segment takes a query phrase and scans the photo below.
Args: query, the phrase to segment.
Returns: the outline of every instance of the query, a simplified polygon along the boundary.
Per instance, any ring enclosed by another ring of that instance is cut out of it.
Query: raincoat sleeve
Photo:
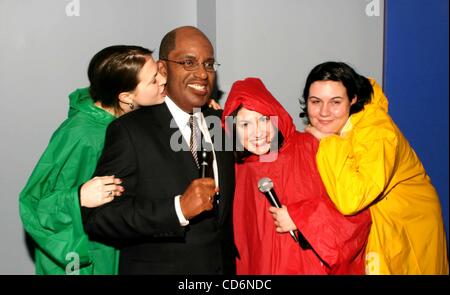
[[[96,208],[82,208],[84,226],[87,233],[94,239],[99,239],[114,243],[136,238],[149,237],[176,237],[184,235],[184,230],[181,226],[175,212],[174,196],[163,195],[161,192],[152,196],[139,195],[135,188],[139,179],[138,160],[134,148],[134,144],[127,129],[119,121],[115,121],[108,126],[104,149],[97,166],[95,175],[115,175],[123,180],[122,184],[125,190],[122,196],[107,204]]]
[[[338,211],[328,196],[318,172],[315,160],[318,147],[318,142],[310,135],[310,145],[305,138],[301,147],[303,157],[309,157],[304,160],[305,164],[300,169],[306,169],[304,179],[298,179],[296,186],[306,188],[303,192],[305,196],[287,205],[288,212],[300,232],[304,237],[314,251],[327,266],[334,270],[351,265],[364,251],[371,226],[371,218],[369,210],[365,210],[360,213],[353,216],[344,216]],[[342,273],[347,273],[344,269]]]
[[[300,137],[298,148],[303,159],[301,166],[296,168],[302,177],[296,177],[295,184],[297,197],[293,197],[291,202],[286,205],[289,214],[299,231],[322,262],[331,268],[331,272],[340,270],[344,273],[355,273],[351,269],[345,270],[345,268],[359,262],[360,254],[364,252],[371,225],[371,218],[369,210],[365,210],[353,216],[344,216],[338,211],[328,196],[317,169],[315,161],[319,143],[313,136],[306,134]]]
[[[340,212],[346,215],[352,215],[362,210],[379,198],[383,197],[383,193],[392,177],[396,164],[395,156],[398,146],[398,141],[387,114],[381,111],[369,113],[359,121],[358,132],[353,129],[346,137],[332,136],[322,139],[316,156],[319,171],[329,196]]]
[[[84,232],[81,217],[78,193],[78,186],[90,178],[94,165],[90,164],[96,162],[98,155],[89,144],[84,143],[75,136],[56,133],[53,137],[20,195],[20,215],[25,229],[35,241],[40,250],[44,252],[63,268],[67,263],[66,255],[71,252],[76,252],[80,259],[80,266],[90,263],[88,252],[88,237]]]
[[[336,266],[348,264],[363,251],[364,251],[371,224],[370,212],[366,210],[354,216],[345,216],[339,213],[326,195],[317,195],[307,200],[287,205],[289,214],[299,230],[311,247],[325,264],[331,268]]]

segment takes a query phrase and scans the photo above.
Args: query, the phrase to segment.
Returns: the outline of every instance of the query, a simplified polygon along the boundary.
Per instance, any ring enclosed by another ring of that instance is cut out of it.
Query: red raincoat
[[[263,162],[255,155],[247,158],[243,164],[236,164],[236,183],[233,214],[235,240],[239,255],[237,262],[237,274],[364,274],[364,262],[365,248],[371,224],[370,214],[367,209],[354,216],[344,216],[337,211],[326,192],[317,169],[315,157],[319,142],[311,135],[296,131],[291,117],[265,87],[258,78],[248,78],[233,84],[224,109],[223,120],[240,106],[267,116],[276,116],[278,120],[278,128],[285,139],[274,161]],[[270,206],[263,194],[258,189],[258,180],[263,177],[268,177],[273,180],[274,188],[281,203],[286,205],[290,216],[311,247],[303,250],[288,233],[281,234],[276,232],[273,220],[268,210]]]

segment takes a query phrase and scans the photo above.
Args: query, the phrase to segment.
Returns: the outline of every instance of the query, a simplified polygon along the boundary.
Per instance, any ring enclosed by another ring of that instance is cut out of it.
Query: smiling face
[[[311,125],[317,128],[321,132],[339,134],[349,118],[350,112],[350,108],[356,101],[356,97],[351,100],[348,98],[347,91],[342,82],[326,80],[327,81],[317,81],[311,84],[309,91],[309,95],[307,99],[307,105],[308,115]]]
[[[132,101],[134,102],[139,106],[147,106],[162,103],[164,100],[164,87],[166,82],[166,78],[159,73],[157,64],[155,62],[152,57],[149,57],[139,73],[138,78],[139,82],[135,89],[131,92],[132,96]]]
[[[210,42],[203,33],[194,28],[189,27],[180,29],[176,33],[175,44],[175,48],[169,52],[167,59],[174,61],[182,62],[188,60],[200,63],[196,70],[188,71],[180,64],[174,62],[164,61],[160,61],[161,65],[161,72],[165,74],[167,78],[166,92],[169,97],[183,110],[188,113],[192,112],[193,108],[200,108],[206,104],[212,93],[216,75],[216,72],[207,72],[202,64],[206,61],[214,61],[214,51]]]
[[[268,153],[270,149],[272,140],[275,134],[275,129],[268,116],[263,115],[257,112],[249,110],[245,108],[241,108],[238,112],[236,118],[236,130],[239,140],[246,150],[257,155],[262,155]]]

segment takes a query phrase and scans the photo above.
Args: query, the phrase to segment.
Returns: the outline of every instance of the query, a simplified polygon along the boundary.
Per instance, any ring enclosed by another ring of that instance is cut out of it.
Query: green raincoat
[[[103,110],[95,106],[87,88],[77,90],[70,94],[70,107],[68,117],[54,133],[47,148],[39,161],[20,196],[20,215],[25,229],[31,236],[37,244],[35,251],[36,274],[117,274],[118,252],[112,248],[96,242],[90,241],[84,231],[81,216],[78,192],[79,186],[91,178],[103,148],[106,129],[109,124],[115,117]]]

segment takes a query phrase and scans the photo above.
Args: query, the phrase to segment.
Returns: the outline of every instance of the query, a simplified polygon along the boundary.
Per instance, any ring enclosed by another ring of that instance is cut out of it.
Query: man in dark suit
[[[212,45],[206,36],[195,27],[180,27],[168,33],[161,42],[159,67],[161,73],[167,77],[165,104],[149,107],[145,107],[118,118],[108,127],[104,149],[94,175],[114,175],[122,179],[125,190],[122,196],[107,205],[93,209],[83,209],[84,227],[90,238],[114,245],[120,244],[121,253],[119,267],[119,274],[235,274],[235,249],[233,239],[231,210],[234,191],[234,163],[232,153],[224,150],[222,144],[208,129],[207,118],[214,118],[219,120],[221,113],[210,108],[204,108],[214,87],[217,66]],[[194,134],[205,142],[214,143],[210,165],[211,177],[199,178],[199,159],[189,148]]]

